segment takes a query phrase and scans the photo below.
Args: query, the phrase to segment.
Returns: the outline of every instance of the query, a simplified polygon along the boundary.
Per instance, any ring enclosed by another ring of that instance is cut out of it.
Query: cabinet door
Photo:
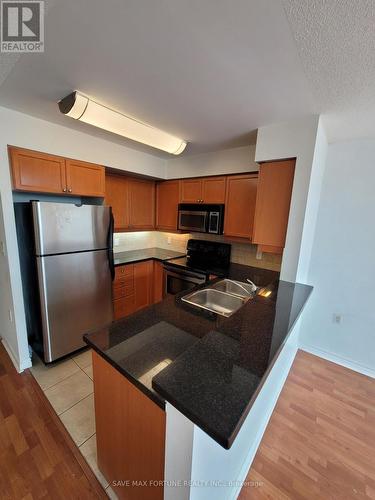
[[[76,160],[66,159],[66,175],[68,192],[75,195],[86,196],[105,197],[105,171],[104,167],[97,165]]]
[[[214,204],[218,204],[225,203],[226,185],[226,177],[215,177],[203,179],[202,184],[202,197],[204,203]]]
[[[256,198],[258,176],[253,174],[245,175],[231,176],[227,178],[227,187],[225,213],[224,231],[224,235],[252,239]]]
[[[155,226],[155,183],[151,181],[140,180],[136,179],[129,179],[128,184],[128,195],[129,217],[129,229],[153,229]]]
[[[181,203],[198,203],[202,201],[202,179],[185,179],[181,181]]]
[[[153,266],[154,264],[153,275],[153,302],[156,303],[162,300],[164,295],[164,267],[162,263],[154,260]]]
[[[13,184],[13,189],[21,191],[25,191],[62,194],[66,192],[65,159],[57,156],[14,147],[9,147],[9,152]]]
[[[128,185],[126,177],[122,176],[110,175],[107,174],[105,178],[105,204],[111,206],[114,218],[114,227],[115,231],[122,231],[128,228],[129,223],[128,202]]]
[[[256,205],[253,242],[262,246],[262,251],[273,251],[268,247],[284,247],[288,222],[294,175],[295,160],[272,162],[260,164],[258,191]]]
[[[153,284],[153,262],[150,260],[134,264],[134,276],[135,298],[135,310],[137,311],[145,307],[149,306],[152,302],[153,292],[152,288]]]
[[[129,481],[129,486],[113,486],[119,499],[136,500],[163,500],[163,487],[165,456],[165,438],[166,422],[165,412],[150,399],[146,396],[98,354],[93,351],[93,372],[97,451],[97,459],[99,468],[109,483],[123,481]],[[154,480],[155,484],[150,486],[150,480]],[[144,482],[145,486],[138,486]]]
[[[176,181],[168,181],[157,183],[156,190],[156,229],[174,230],[173,231],[177,230],[178,209],[179,197],[180,183],[177,179]]]

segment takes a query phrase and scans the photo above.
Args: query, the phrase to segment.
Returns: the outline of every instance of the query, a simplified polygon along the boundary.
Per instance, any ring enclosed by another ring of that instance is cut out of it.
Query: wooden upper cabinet
[[[10,164],[12,173],[13,185],[14,190],[44,193],[65,194],[84,196],[103,197],[105,193],[105,172],[104,167],[89,163],[48,154],[15,147],[9,147]]]
[[[15,147],[8,147],[12,175],[13,189],[23,191],[47,193],[55,193],[62,194],[66,192],[66,182],[65,159],[61,157]]]
[[[202,179],[182,179],[181,182],[181,196],[180,201],[183,203],[200,203],[202,199]]]
[[[191,179],[185,179],[181,180],[181,194],[180,201],[183,203],[199,203],[216,204],[225,203],[226,187],[226,179],[225,175],[220,177],[199,178]]]
[[[202,180],[202,195],[203,203],[214,204],[220,204],[225,203],[226,189],[226,177],[222,176],[223,177],[215,177],[207,178]]]
[[[128,196],[128,182],[126,177],[122,176],[107,174],[105,178],[105,201],[106,205],[111,206],[114,219],[114,227],[115,231],[119,231],[126,230],[129,225]]]
[[[273,252],[285,246],[285,242],[293,184],[295,165],[295,160],[290,160],[264,163],[260,165],[258,191],[257,195],[254,228],[253,243],[261,245],[261,250],[266,251]]]
[[[93,164],[76,160],[66,159],[66,177],[68,193],[75,195],[105,197],[105,170],[103,166]]]
[[[224,223],[224,235],[231,236],[250,239],[252,238],[257,191],[258,178],[258,174],[250,174],[246,175],[241,175],[231,176],[227,178],[227,187]]]
[[[128,199],[129,221],[129,229],[154,229],[155,225],[155,182],[151,181],[129,178],[128,183]]]
[[[171,181],[166,181],[157,183],[156,188],[156,228],[159,229],[170,230],[174,231],[177,230],[178,207],[180,192],[180,181],[176,180]]]

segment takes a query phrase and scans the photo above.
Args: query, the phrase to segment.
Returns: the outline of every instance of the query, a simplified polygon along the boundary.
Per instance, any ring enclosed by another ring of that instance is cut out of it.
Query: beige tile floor
[[[98,468],[97,462],[94,405],[92,374],[92,359],[91,350],[85,350],[62,361],[46,366],[34,353],[33,360],[32,373],[61,420],[99,481],[105,489],[109,498],[116,499],[115,494]]]

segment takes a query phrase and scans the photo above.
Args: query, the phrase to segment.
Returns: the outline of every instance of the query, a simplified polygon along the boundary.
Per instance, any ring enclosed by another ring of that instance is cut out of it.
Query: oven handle
[[[176,272],[167,267],[164,267],[165,271],[166,271],[166,275],[174,277],[178,279],[184,279],[193,283],[200,284],[205,283],[206,279],[204,275],[199,275],[191,273],[181,272]]]

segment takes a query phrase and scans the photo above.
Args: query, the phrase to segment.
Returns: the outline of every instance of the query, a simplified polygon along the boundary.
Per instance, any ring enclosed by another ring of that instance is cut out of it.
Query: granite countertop
[[[168,401],[221,445],[226,448],[230,448],[254,400],[268,369],[275,360],[312,290],[310,286],[279,281],[278,273],[233,263],[227,271],[228,278],[245,281],[247,277],[265,289],[228,318],[194,308],[181,300],[186,291],[176,296],[168,296],[162,301],[102,329],[85,335],[86,342],[149,397],[163,409]]]
[[[165,249],[155,247],[151,248],[137,250],[127,251],[114,253],[114,265],[118,266],[126,264],[134,263],[152,259],[160,261],[165,261],[185,256],[185,254]]]

